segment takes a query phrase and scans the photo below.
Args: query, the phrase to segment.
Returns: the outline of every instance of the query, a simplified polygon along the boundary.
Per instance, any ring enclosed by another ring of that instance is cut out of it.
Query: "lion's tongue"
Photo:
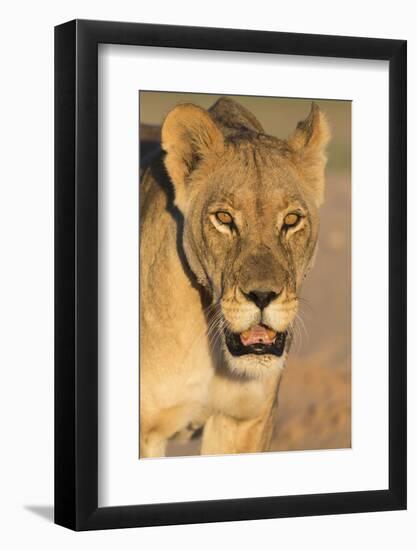
[[[265,344],[273,344],[276,336],[276,332],[268,328],[261,325],[257,325],[245,331],[240,334],[241,343],[246,346],[260,343]]]

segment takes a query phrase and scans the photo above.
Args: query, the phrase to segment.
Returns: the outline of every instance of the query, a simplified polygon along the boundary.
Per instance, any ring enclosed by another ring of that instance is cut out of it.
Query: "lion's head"
[[[316,248],[319,224],[318,208],[323,201],[324,190],[325,150],[329,137],[328,125],[324,115],[313,102],[308,118],[299,123],[289,139],[283,140],[265,134],[260,124],[251,113],[232,100],[223,97],[208,111],[191,104],[178,105],[168,114],[162,128],[162,146],[166,153],[165,164],[175,189],[175,202],[184,217],[183,247],[190,267],[200,283],[210,290],[214,306],[214,321],[221,329],[222,346],[230,369],[249,375],[257,375],[271,367],[282,367],[290,340],[288,333],[296,315],[301,284],[311,266]]]

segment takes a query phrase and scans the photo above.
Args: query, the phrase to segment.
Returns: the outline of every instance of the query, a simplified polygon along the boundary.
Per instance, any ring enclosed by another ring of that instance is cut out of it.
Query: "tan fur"
[[[324,114],[313,104],[309,117],[298,126],[287,141],[264,135],[261,125],[254,116],[238,104],[224,97],[208,111],[189,104],[178,106],[169,113],[162,127],[162,144],[167,175],[158,161],[145,172],[141,183],[140,280],[141,289],[140,406],[140,457],[164,456],[167,439],[193,426],[204,424],[202,454],[216,454],[267,451],[272,434],[279,382],[291,342],[289,336],[283,356],[261,355],[232,356],[226,347],[223,330],[241,332],[260,322],[282,332],[289,330],[296,314],[301,284],[312,263],[318,235],[318,206],[323,202],[324,190],[325,147],[330,136]],[[266,289],[276,293],[277,297],[262,311],[246,297],[253,289]],[[228,211],[236,222],[236,232],[216,222],[215,211]],[[297,228],[283,229],[284,216],[295,209],[303,214]]]

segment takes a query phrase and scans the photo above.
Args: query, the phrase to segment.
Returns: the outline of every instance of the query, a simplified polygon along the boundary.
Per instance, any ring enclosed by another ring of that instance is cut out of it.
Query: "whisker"
[[[207,336],[209,336],[218,323],[222,318],[222,313],[223,312],[219,311],[213,317],[208,324],[207,331],[206,330]]]
[[[293,339],[294,345],[295,343],[296,349],[293,351],[297,354],[298,354],[301,348],[302,339],[302,335],[299,327],[297,323],[295,318],[291,323],[290,325],[292,333]]]
[[[219,318],[214,327],[214,329],[208,339],[209,345],[212,350],[212,351],[216,352],[218,351],[217,346],[222,334],[222,330],[224,326],[225,322],[223,318]]]
[[[305,324],[305,323],[300,313],[297,314],[297,319],[298,319],[301,325],[304,330],[307,340],[308,343],[310,336]]]
[[[298,299],[301,306],[305,307],[308,309],[309,315],[310,313],[312,317],[315,315],[315,311],[313,307],[308,300],[302,297],[299,297]]]
[[[184,363],[185,362],[198,344],[201,342],[202,338],[207,338],[210,331],[215,330],[215,325],[217,321],[221,318],[222,314],[221,310],[215,312],[212,316],[207,322],[207,326],[195,336],[192,342],[183,358]],[[218,304],[216,303],[211,305],[213,307]]]

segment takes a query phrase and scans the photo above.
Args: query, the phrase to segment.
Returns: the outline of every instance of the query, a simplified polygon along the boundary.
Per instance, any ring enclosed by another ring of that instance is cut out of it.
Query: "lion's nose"
[[[279,294],[273,291],[256,290],[252,290],[251,292],[245,293],[246,297],[250,300],[254,302],[261,310],[268,306],[271,301],[278,297]]]

